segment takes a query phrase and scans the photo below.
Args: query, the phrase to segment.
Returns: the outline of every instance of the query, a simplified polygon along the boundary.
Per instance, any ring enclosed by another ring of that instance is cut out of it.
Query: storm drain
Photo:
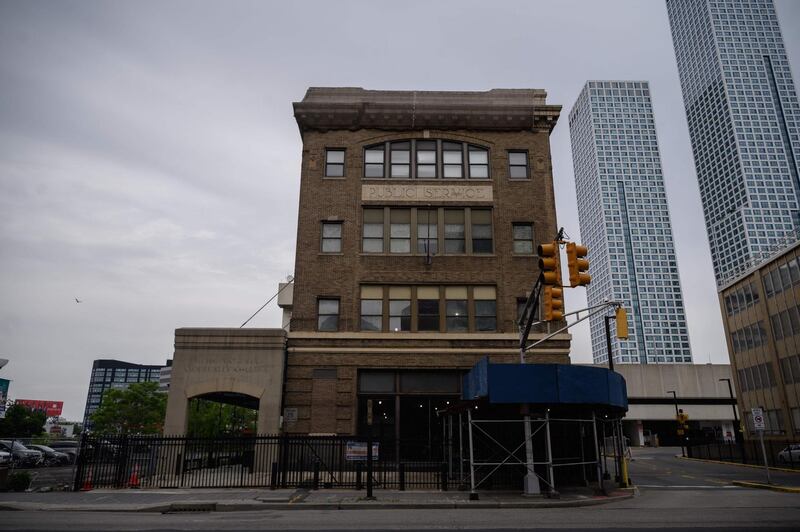
[[[169,509],[161,513],[186,513],[209,512],[216,511],[216,503],[175,503],[170,505]]]

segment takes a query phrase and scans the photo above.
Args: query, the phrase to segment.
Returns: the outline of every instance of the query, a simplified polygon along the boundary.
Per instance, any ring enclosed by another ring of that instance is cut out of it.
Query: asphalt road
[[[630,474],[633,481],[642,491],[657,489],[681,489],[689,487],[700,489],[707,489],[724,487],[735,480],[766,482],[765,468],[711,463],[694,460],[687,460],[674,458],[681,451],[677,448],[661,448],[655,449],[643,448],[633,450],[633,460],[630,467]],[[783,472],[772,469],[770,475],[773,483],[800,488],[800,472]],[[613,473],[613,465],[609,465]]]
[[[449,510],[271,510],[252,512],[170,514],[51,512],[0,512],[0,530],[16,531],[73,530],[101,531],[146,530],[151,531],[182,530],[308,530],[325,531],[358,530],[384,531],[395,530],[481,530],[485,531],[534,530],[635,530],[664,531],[669,530],[740,531],[764,528],[796,531],[800,526],[800,494],[727,487],[730,480],[761,480],[762,471],[755,469],[674,459],[674,448],[635,451],[631,471],[632,477],[641,488],[641,496],[602,506],[557,509]],[[800,483],[800,474],[785,473],[787,478]]]

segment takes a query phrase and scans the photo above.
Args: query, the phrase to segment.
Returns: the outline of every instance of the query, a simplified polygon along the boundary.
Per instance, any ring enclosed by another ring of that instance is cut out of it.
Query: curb
[[[717,460],[694,458],[679,456],[674,456],[678,459],[685,460],[726,465],[731,465],[750,468],[763,469],[764,465],[744,464],[737,462],[733,462]],[[772,471],[778,471],[792,473],[800,473],[800,469],[794,469],[770,466],[769,469]]]
[[[759,489],[763,489],[780,492],[791,493],[800,493],[800,487],[793,487],[778,485],[747,481],[735,481],[737,480],[731,482],[734,485],[742,487]]]
[[[440,509],[473,509],[556,508],[594,506],[636,497],[636,489],[613,495],[614,496],[567,500],[517,501],[459,501],[423,503],[415,502],[328,502],[269,503],[233,502],[229,503],[193,501],[189,503],[176,502],[169,504],[131,505],[123,508],[123,505],[107,506],[96,505],[92,506],[25,503],[0,503],[0,511],[50,511],[150,513],[183,513],[288,510],[379,510],[396,509],[400,510],[423,509],[435,510]]]

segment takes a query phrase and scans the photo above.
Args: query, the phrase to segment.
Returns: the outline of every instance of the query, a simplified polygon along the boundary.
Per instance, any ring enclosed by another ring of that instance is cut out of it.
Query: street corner
[[[770,490],[779,492],[800,494],[800,487],[787,486],[783,485],[749,481],[734,480],[730,484],[737,486],[746,488]]]

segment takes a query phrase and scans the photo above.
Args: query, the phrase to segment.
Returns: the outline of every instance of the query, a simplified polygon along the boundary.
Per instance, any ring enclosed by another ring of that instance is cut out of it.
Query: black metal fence
[[[200,438],[169,436],[93,436],[82,438],[74,484],[75,490],[102,488],[256,487],[283,488],[343,488],[362,489],[366,484],[366,440],[356,437],[336,436],[276,435]],[[380,489],[448,489],[452,483],[446,464],[440,461],[411,461],[396,458],[397,441],[377,442],[377,457],[373,457],[373,487]]]
[[[717,442],[694,444],[687,447],[687,456],[694,458],[728,461],[758,465],[763,465],[764,461],[760,440],[745,440],[741,443],[725,442]],[[798,450],[790,452],[790,445],[797,445],[797,441],[783,440],[771,440],[764,439],[764,446],[768,465],[774,467],[780,467],[796,469],[800,469],[800,458]]]

